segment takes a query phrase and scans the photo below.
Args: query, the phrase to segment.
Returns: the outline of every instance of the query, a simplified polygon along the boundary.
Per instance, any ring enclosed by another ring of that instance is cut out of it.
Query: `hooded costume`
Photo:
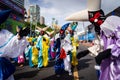
[[[30,30],[27,31],[26,29],[19,31],[21,32],[17,35],[14,35],[10,32],[8,30],[2,29],[0,31],[0,80],[14,80],[12,73],[13,74],[15,70],[15,69],[14,65],[8,60],[11,58],[13,58],[18,57],[22,52],[23,54],[23,52],[26,47],[28,43],[26,40],[27,39],[23,36],[25,36],[29,33],[26,33]],[[6,10],[4,11],[0,11],[0,24],[4,22],[6,20],[10,13],[10,10]]]
[[[64,71],[65,68],[68,72],[68,67],[69,69],[68,65],[69,67],[67,60],[66,61],[67,57],[66,59],[67,52],[71,49],[65,47],[71,43],[68,42],[69,38],[68,40],[66,39],[65,30],[69,27],[70,23],[65,23],[67,24],[64,24],[61,28],[59,33],[55,35],[55,39],[54,50],[56,52],[55,63],[55,71],[56,75],[61,75]]]
[[[37,28],[40,32],[40,34],[37,40],[36,47],[37,47],[39,51],[38,58],[38,68],[41,68],[42,66],[46,67],[48,64],[48,50],[49,46],[48,48],[49,44],[49,40],[48,37],[44,36],[45,35],[45,31],[49,28],[47,27],[46,27],[42,29],[38,27]]]
[[[43,38],[43,65],[44,67],[48,66],[48,56],[49,44],[49,37],[46,35],[44,35]]]
[[[98,54],[102,54],[100,55],[99,55],[96,57],[99,61],[100,56],[102,58],[100,62],[101,64],[100,63],[101,67],[101,71],[100,80],[119,80],[120,78],[120,66],[119,68],[120,62],[120,41],[119,43],[120,39],[120,32],[119,34],[120,30],[120,17],[116,16],[109,16],[111,17],[107,17],[103,24],[100,25],[101,31],[101,39],[103,40],[104,44],[104,51]],[[105,54],[108,56],[104,57],[104,55]]]
[[[87,11],[88,9],[87,13],[85,10],[84,13],[84,14],[80,14],[84,12],[82,11],[80,12],[73,16],[73,15],[66,18],[67,20],[76,20],[77,17],[77,21],[81,21],[85,20],[88,21],[88,20],[93,24],[95,25],[95,30],[97,35],[97,39],[94,41],[97,43],[94,43],[95,45],[89,48],[87,49],[89,50],[84,51],[79,53],[77,57],[80,58],[86,55],[90,52],[95,56],[96,62],[98,64],[101,66],[100,70],[101,72],[99,80],[119,80],[120,78],[119,71],[120,73],[119,62],[120,64],[119,49],[119,30],[120,18],[116,16],[112,16],[108,17],[105,21],[105,17],[103,12],[100,8],[101,4],[101,0],[88,0],[88,6]],[[75,19],[74,18],[74,16],[76,16]],[[82,17],[83,18],[79,17],[80,16],[82,16]],[[85,15],[83,16],[81,15]]]
[[[38,68],[41,68],[43,65],[43,51],[42,53],[43,47],[42,48],[43,42],[43,36],[39,35],[38,39],[37,40],[36,47],[37,47],[39,51],[38,58]]]

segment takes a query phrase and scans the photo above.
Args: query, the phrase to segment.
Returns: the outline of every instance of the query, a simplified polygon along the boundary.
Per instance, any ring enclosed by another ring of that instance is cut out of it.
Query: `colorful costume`
[[[43,37],[41,36],[39,36],[37,40],[36,47],[37,47],[39,51],[38,58],[38,68],[41,68],[43,65]]]
[[[33,45],[32,50],[32,62],[34,65],[38,65],[38,55],[39,51],[38,50],[35,45],[34,47]]]
[[[120,50],[119,52],[120,48],[120,41],[119,43],[120,39],[120,32],[119,34],[120,30],[120,17],[116,16],[111,16],[109,17],[108,17],[100,27],[101,27],[101,39],[103,39],[104,43],[104,50],[108,50],[111,49],[111,50],[110,52],[106,52],[105,54],[109,54],[111,55],[107,57],[102,60],[101,65],[101,71],[100,80],[119,80],[120,78],[120,66],[119,68],[120,62]]]
[[[43,65],[45,68],[48,64],[48,55],[49,43],[49,38],[46,36],[44,36],[43,39],[43,44],[42,42],[43,46],[42,45],[43,49],[42,51],[44,52],[42,52],[43,56]]]
[[[70,36],[71,35],[67,34],[64,40],[63,39],[61,46],[62,44],[62,47],[65,51],[66,57],[64,59],[64,67],[65,71],[68,71],[70,76],[71,75],[72,75],[71,65],[71,61],[70,56],[71,56],[71,52],[73,48],[71,44]],[[69,46],[69,47],[68,48],[68,46]]]
[[[56,53],[55,61],[55,65],[54,68],[55,66],[55,71],[56,75],[61,75],[64,71],[64,64],[63,59],[60,59],[60,55],[61,47],[61,39],[59,38],[59,34],[56,34],[57,38],[56,36],[56,40],[54,45],[54,49]]]
[[[27,42],[25,36],[24,38],[26,29],[19,31],[23,33],[21,34],[20,32],[18,36],[17,34],[16,36],[12,34],[12,33],[7,30],[3,29],[0,29],[0,80],[14,80],[14,78],[12,74],[13,74],[15,70],[15,66],[9,61],[10,58],[14,58],[17,57],[22,53],[23,53],[24,50],[28,43]],[[4,22],[6,20],[10,13],[10,10],[6,10],[4,11],[0,11],[0,24]]]
[[[90,48],[86,51],[80,53],[78,57],[80,58],[80,56],[84,56],[90,52],[92,52],[94,54],[96,61],[96,63],[100,65],[100,71],[101,71],[99,80],[119,80],[120,78],[120,66],[119,68],[120,62],[120,57],[119,53],[120,53],[119,49],[120,43],[119,44],[120,33],[119,35],[120,27],[120,17],[116,16],[112,16],[108,17],[105,19],[104,13],[100,8],[101,4],[101,0],[88,0],[88,12],[84,11],[82,11],[71,16],[66,19],[71,20],[77,20],[73,17],[78,18],[76,19],[80,21],[86,20],[86,21],[88,20],[93,24],[95,25],[95,30],[99,40],[97,41],[98,43],[98,45],[96,44]],[[80,18],[76,17],[82,13],[84,13],[84,17],[83,14]]]
[[[30,44],[25,53],[27,55],[25,56],[29,58],[29,66],[31,67],[35,66],[34,65],[32,61],[32,45]]]
[[[0,36],[1,34],[0,38],[1,42],[0,40],[0,56],[1,60],[0,58],[1,61],[0,62],[3,62],[2,61],[4,57],[6,60],[10,58],[14,58],[18,56],[22,53],[23,53],[23,52],[27,45],[28,44],[25,37],[23,39],[19,40],[18,40],[17,36],[13,36],[13,34],[6,30],[2,29],[0,32]],[[1,71],[0,75],[1,73],[1,79],[2,80],[3,80],[7,79],[10,75],[3,77],[2,76],[3,75],[5,75],[1,72],[3,71]],[[1,66],[2,69],[0,69],[1,70],[4,70],[5,67],[6,68],[8,68],[4,66],[4,68],[3,69],[2,65]],[[0,63],[2,64],[4,64],[2,63]]]
[[[55,38],[54,51],[56,52],[55,63],[55,71],[56,75],[61,75],[64,71],[64,65],[63,56],[61,56],[62,45],[63,45],[65,44],[61,42],[64,41],[65,35],[65,31],[69,25],[71,23],[66,23],[68,24],[63,25],[60,31],[61,32],[57,34],[56,33]],[[60,59],[60,57],[61,57],[61,58]]]
[[[55,57],[55,53],[53,49],[54,45],[54,39],[51,39],[50,42],[50,55],[53,60]]]

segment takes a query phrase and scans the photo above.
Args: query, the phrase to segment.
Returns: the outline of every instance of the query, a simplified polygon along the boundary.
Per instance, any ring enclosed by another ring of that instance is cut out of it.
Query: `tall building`
[[[36,23],[40,22],[40,7],[37,5],[30,5],[30,16],[33,23],[35,23],[38,22]]]
[[[45,19],[42,15],[40,18],[40,24],[45,24]]]

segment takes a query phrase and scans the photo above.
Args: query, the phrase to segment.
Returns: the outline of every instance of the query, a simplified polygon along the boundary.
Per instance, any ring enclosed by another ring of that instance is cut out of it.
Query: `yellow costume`
[[[78,44],[76,39],[73,37],[71,39],[73,48],[72,53],[72,65],[74,66],[78,65],[78,61],[76,57],[77,51],[76,49],[79,44]]]
[[[49,38],[45,37],[44,36],[43,42],[43,46],[42,44],[43,48],[43,53],[42,51],[43,55],[43,65],[45,68],[48,64],[48,55],[49,43]]]
[[[35,65],[39,64],[38,63],[38,50],[34,45],[32,48],[32,63]]]

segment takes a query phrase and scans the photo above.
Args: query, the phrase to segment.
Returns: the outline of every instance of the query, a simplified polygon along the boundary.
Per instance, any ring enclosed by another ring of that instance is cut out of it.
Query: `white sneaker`
[[[72,74],[72,72],[69,72],[70,77]]]

